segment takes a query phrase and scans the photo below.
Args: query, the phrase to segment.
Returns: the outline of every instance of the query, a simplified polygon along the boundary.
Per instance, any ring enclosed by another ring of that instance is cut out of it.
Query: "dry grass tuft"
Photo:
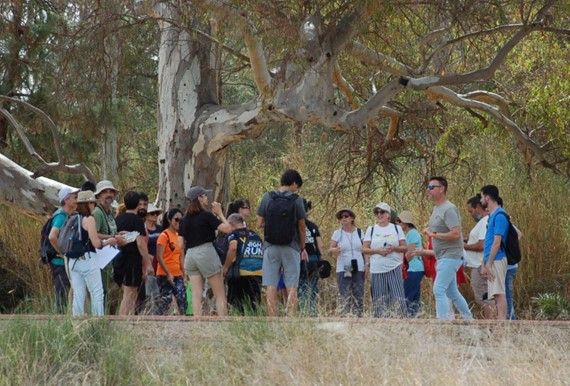
[[[507,384],[533,385],[540,384],[565,384],[570,376],[569,358],[570,336],[567,327],[553,327],[530,325],[464,325],[444,323],[403,323],[399,321],[355,322],[349,320],[319,321],[298,319],[280,322],[256,321],[236,321],[217,323],[168,324],[159,334],[162,339],[149,335],[153,328],[132,328],[143,343],[142,355],[138,358],[147,364],[150,383],[223,384],[274,384],[278,385],[333,384],[475,384],[484,385]],[[150,336],[160,347],[148,342]]]

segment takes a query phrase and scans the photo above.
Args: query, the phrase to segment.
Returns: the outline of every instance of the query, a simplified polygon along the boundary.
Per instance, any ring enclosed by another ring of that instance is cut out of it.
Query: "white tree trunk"
[[[0,201],[29,213],[34,214],[51,214],[59,204],[57,199],[59,190],[67,185],[61,183],[44,177],[40,177],[35,179],[31,177],[33,173],[25,169],[0,153]]]
[[[216,198],[222,195],[226,151],[220,148],[210,152],[210,143],[214,138],[198,124],[201,114],[208,115],[206,106],[217,105],[219,101],[216,72],[215,56],[211,51],[210,43],[196,42],[187,32],[173,26],[165,21],[160,21],[161,39],[159,54],[158,136],[157,140],[159,149],[159,189],[157,201],[161,208],[183,207],[185,203],[185,193],[191,186],[200,185],[214,190]],[[159,11],[165,19],[175,19],[174,9],[162,5]]]

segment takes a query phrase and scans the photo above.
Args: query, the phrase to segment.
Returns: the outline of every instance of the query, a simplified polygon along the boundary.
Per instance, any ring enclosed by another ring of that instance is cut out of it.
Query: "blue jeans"
[[[463,319],[472,320],[473,318],[472,314],[465,299],[461,294],[458,289],[456,274],[463,262],[463,259],[440,258],[436,264],[436,277],[433,288],[436,305],[436,317],[441,320],[449,320],[453,319],[453,314],[450,308],[449,300],[451,300],[459,312]]]
[[[515,268],[507,269],[505,287],[506,292],[507,308],[507,319],[512,320],[517,320],[514,307],[513,297],[514,281],[517,272],[518,271],[518,267],[513,267]]]
[[[408,276],[406,280],[404,280],[404,289],[408,315],[410,317],[415,317],[419,311],[421,306],[421,281],[424,275],[424,271],[417,272],[413,272],[408,271]]]

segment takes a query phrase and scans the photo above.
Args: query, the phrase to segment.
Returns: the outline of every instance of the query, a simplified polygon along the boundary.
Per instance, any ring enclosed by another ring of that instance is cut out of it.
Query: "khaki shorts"
[[[494,297],[494,295],[506,294],[505,287],[506,276],[507,266],[507,261],[506,257],[501,260],[493,262],[493,267],[492,272],[494,277],[494,281],[487,281],[488,289],[488,298],[490,299]]]
[[[188,249],[185,256],[184,266],[186,274],[191,276],[200,275],[206,278],[208,278],[222,271],[222,266],[218,255],[212,243],[204,243],[204,244]]]
[[[481,276],[480,269],[482,267],[470,267],[470,284],[474,294],[474,299],[477,304],[483,306],[494,302],[491,300],[483,300],[483,296],[488,293],[488,287],[487,280]]]

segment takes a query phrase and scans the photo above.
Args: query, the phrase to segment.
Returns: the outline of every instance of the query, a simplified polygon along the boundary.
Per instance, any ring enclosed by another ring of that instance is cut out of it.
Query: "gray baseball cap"
[[[193,200],[202,195],[208,195],[212,193],[212,189],[206,189],[200,186],[195,186],[190,188],[186,194],[186,197],[191,200]]]

